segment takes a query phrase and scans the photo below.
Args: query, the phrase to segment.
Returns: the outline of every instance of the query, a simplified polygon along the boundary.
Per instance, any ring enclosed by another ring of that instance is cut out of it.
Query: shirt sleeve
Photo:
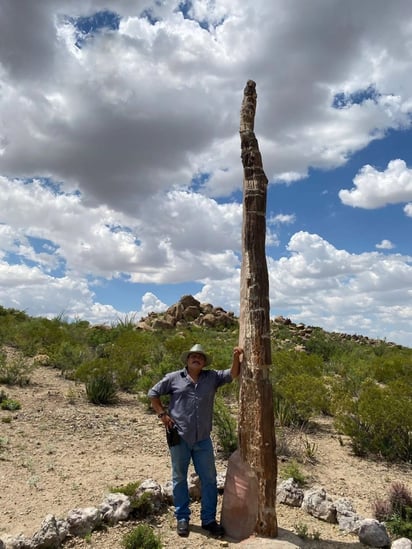
[[[215,370],[217,376],[217,380],[216,387],[219,387],[232,381],[231,370],[229,369],[225,369],[227,370]]]
[[[149,390],[147,396],[150,398],[154,398],[162,396],[170,393],[171,383],[171,377],[170,375],[166,375],[157,383]]]

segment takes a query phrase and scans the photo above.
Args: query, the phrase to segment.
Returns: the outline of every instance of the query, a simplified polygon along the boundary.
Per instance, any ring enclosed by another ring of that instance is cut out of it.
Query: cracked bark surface
[[[276,510],[276,490],[277,468],[272,386],[270,378],[271,357],[269,287],[265,248],[266,230],[266,201],[268,180],[263,169],[262,160],[254,130],[254,124],[257,100],[255,81],[249,80],[245,86],[240,116],[241,157],[243,166],[243,217],[242,240],[242,259],[240,293],[240,329],[239,342],[244,350],[240,387],[239,410],[239,446],[241,457],[256,473],[259,488],[256,533],[275,538],[278,533]]]

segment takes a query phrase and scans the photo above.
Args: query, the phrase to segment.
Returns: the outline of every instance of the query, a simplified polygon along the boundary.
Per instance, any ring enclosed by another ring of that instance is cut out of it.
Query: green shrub
[[[322,358],[316,355],[309,355],[305,353],[293,351],[278,351],[272,354],[272,360],[271,377],[273,384],[277,383],[286,376],[306,374],[315,377],[321,377],[324,369],[324,364]]]
[[[92,403],[98,405],[108,405],[116,403],[117,399],[117,387],[112,375],[108,372],[102,372],[96,371],[91,373],[85,384],[87,399]]]
[[[341,399],[341,404],[335,419],[336,428],[350,437],[353,449],[356,454],[362,456],[372,454],[391,461],[400,461],[412,462],[412,386],[401,381],[393,382],[385,386],[381,386],[370,380],[365,382],[361,388],[358,398],[352,398],[348,394]]]
[[[237,434],[237,426],[236,421],[230,412],[229,408],[226,405],[222,396],[217,394],[215,399],[214,414],[214,425],[216,429],[219,442],[225,455],[228,456],[235,451],[238,445]]]
[[[122,540],[122,546],[126,549],[162,549],[162,545],[159,536],[156,536],[152,528],[148,524],[143,523],[129,533],[124,536]]]
[[[80,380],[84,381],[90,376],[90,372],[97,370],[107,372],[111,372],[116,382],[117,387],[122,390],[134,392],[141,389],[146,373],[150,373],[150,387],[160,378],[154,378],[161,367],[158,362],[152,359],[153,356],[159,357],[159,347],[156,343],[156,335],[127,330],[119,332],[117,338],[109,343],[99,345],[96,349],[97,357],[85,361],[76,368],[75,377]]]
[[[154,513],[154,509],[153,498],[152,494],[149,492],[144,492],[139,496],[133,495],[131,498],[131,506],[134,517],[143,518],[148,517]]]
[[[39,353],[46,353],[49,346],[62,340],[66,336],[61,327],[62,323],[59,318],[52,320],[45,318],[37,317],[35,318],[29,318],[15,326],[12,339],[12,344],[20,349],[21,352],[27,356],[33,356]]]
[[[153,501],[153,495],[149,492],[144,492],[139,496],[135,494],[140,484],[139,482],[132,482],[124,486],[116,487],[111,487],[109,491],[117,493],[115,492],[121,493],[129,497],[132,511],[134,517],[141,518],[148,517],[153,514],[155,509]]]
[[[91,349],[84,344],[74,342],[70,340],[64,340],[55,345],[52,346],[49,352],[50,361],[50,365],[60,370],[66,378],[73,378],[75,370],[85,361],[91,359],[92,353]]]
[[[0,360],[0,383],[7,385],[15,385],[22,386],[30,384],[30,377],[35,368],[35,364],[28,364],[26,360],[21,356],[17,356],[14,358],[8,359],[4,358]]]
[[[293,404],[286,401],[278,394],[274,394],[274,413],[276,424],[281,427],[289,427],[293,426],[296,420],[294,413]]]
[[[130,391],[134,389],[142,373],[144,366],[150,362],[153,345],[153,338],[150,340],[150,335],[144,332],[126,331],[121,333],[117,339],[109,346],[105,349],[108,364],[111,371],[115,373],[117,383],[120,389]]]
[[[308,526],[304,523],[295,523],[294,528],[297,535],[297,536],[304,540],[309,539],[309,531]]]
[[[299,486],[303,487],[306,483],[306,478],[304,474],[301,470],[299,465],[295,459],[293,459],[282,467],[280,475],[282,479],[287,479],[292,478]]]
[[[371,360],[370,367],[374,375],[374,379],[381,383],[388,383],[395,380],[400,380],[402,379],[406,382],[412,384],[412,356],[409,356],[400,351],[391,353],[386,353],[382,356],[376,357]]]
[[[320,356],[325,362],[330,360],[334,355],[340,354],[342,347],[342,343],[339,341],[331,337],[325,337],[325,333],[320,329],[313,329],[311,336],[305,343],[305,347],[308,352]]]
[[[329,406],[328,393],[324,381],[320,378],[305,374],[292,375],[290,374],[281,379],[276,385],[274,394],[275,402],[274,408],[279,411],[281,403],[284,407],[284,411],[292,424],[297,426],[305,424],[314,416],[327,410]]]
[[[127,485],[118,487],[112,487],[111,486],[110,491],[114,493],[121,493],[129,497],[131,497],[135,495],[136,491],[140,484],[140,482],[134,482],[132,483],[128,483]]]
[[[21,408],[21,404],[16,400],[12,399],[5,399],[0,402],[0,408],[4,410],[15,411],[15,410],[19,410]]]

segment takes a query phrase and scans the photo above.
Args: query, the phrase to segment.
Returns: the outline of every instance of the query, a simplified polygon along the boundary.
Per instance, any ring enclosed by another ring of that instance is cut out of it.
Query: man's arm
[[[152,396],[151,398],[150,396],[151,405],[153,409],[161,420],[165,426],[165,427],[169,429],[173,426],[174,422],[172,418],[169,415],[167,411],[165,411],[164,407],[160,399],[160,397]]]
[[[161,401],[160,397],[150,397],[151,405],[151,406],[156,413],[158,415],[164,413],[165,411]]]
[[[233,351],[233,355],[232,364],[230,372],[232,377],[232,379],[234,379],[238,377],[240,373],[241,357],[243,357],[243,349],[240,347],[234,347]]]

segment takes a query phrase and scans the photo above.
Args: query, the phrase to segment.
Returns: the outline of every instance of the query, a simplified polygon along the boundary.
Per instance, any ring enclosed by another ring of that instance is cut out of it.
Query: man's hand
[[[234,379],[238,377],[240,372],[241,356],[243,359],[243,348],[238,346],[235,346],[233,350],[233,357],[232,362],[231,373],[232,379]]]

